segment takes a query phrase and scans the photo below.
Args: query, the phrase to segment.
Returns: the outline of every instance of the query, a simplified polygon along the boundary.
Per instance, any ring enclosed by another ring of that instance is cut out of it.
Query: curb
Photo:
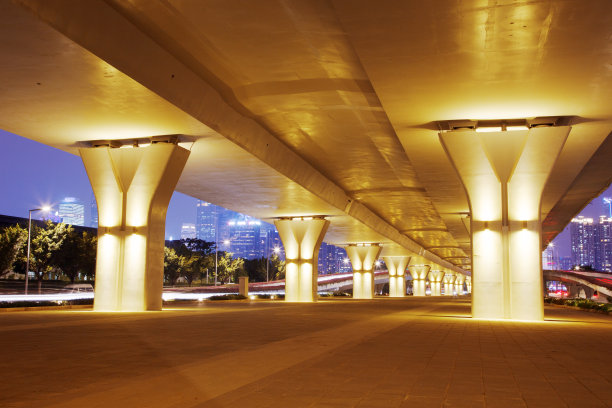
[[[20,312],[25,311],[38,311],[55,310],[78,309],[92,309],[94,305],[69,305],[61,306],[38,306],[26,307],[4,308],[0,308],[0,313]]]

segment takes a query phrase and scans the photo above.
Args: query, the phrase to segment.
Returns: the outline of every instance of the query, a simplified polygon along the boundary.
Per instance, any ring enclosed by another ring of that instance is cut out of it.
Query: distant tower
[[[181,229],[181,239],[195,239],[196,237],[196,225],[192,223],[183,223]]]
[[[604,209],[606,213],[608,218],[612,218],[612,197],[604,197],[603,200]]]
[[[97,228],[98,226],[98,213],[97,202],[95,197],[92,193],[92,198],[90,204],[90,219],[89,226],[93,228]]]
[[[594,229],[593,220],[592,218],[587,218],[580,216],[571,220],[570,228],[572,259],[573,266],[585,266],[589,265],[595,267]]]
[[[612,272],[612,217],[600,216],[598,224],[594,226],[594,239],[595,261],[595,270],[604,271]]]
[[[542,266],[544,270],[556,270],[558,267],[558,263],[555,256],[555,248],[553,243],[551,241],[547,247],[542,253]]]
[[[63,201],[59,205],[59,209],[58,214],[61,219],[63,223],[72,225],[83,226],[85,225],[84,216],[84,206],[77,198],[71,197],[65,197]]]
[[[216,242],[217,236],[219,207],[210,203],[201,200],[196,203],[197,214],[196,215],[196,223],[195,227],[196,231],[196,237],[199,239],[210,242]]]

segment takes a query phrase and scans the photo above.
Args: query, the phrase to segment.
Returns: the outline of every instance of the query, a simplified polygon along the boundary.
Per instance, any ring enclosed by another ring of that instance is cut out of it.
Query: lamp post
[[[47,206],[41,208],[31,209],[29,210],[28,225],[28,230],[27,257],[26,262],[25,285],[25,295],[29,294],[28,293],[29,269],[30,260],[31,244],[31,228],[32,212],[39,211],[48,212],[51,208]]]
[[[267,251],[267,256],[266,275],[266,282],[269,282],[269,255],[270,257],[269,248]],[[278,247],[274,247],[273,252],[278,255],[280,251],[280,248]]]

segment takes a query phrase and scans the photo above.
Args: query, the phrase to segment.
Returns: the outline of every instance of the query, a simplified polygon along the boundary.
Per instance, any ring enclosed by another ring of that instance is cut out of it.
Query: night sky
[[[28,139],[0,130],[1,147],[0,154],[0,192],[0,214],[14,216],[27,217],[29,209],[38,208],[44,205],[51,205],[57,211],[57,204],[65,197],[71,196],[80,199],[86,206],[86,220],[89,220],[89,205],[94,196],[82,162],[79,157]],[[171,200],[167,215],[166,230],[166,238],[179,238],[182,223],[195,223],[196,213],[196,199],[175,191]],[[582,211],[581,215],[597,218],[604,213],[602,197],[612,197],[612,187],[609,187],[601,196],[595,199]],[[570,256],[570,248],[568,228],[554,240],[560,256]]]

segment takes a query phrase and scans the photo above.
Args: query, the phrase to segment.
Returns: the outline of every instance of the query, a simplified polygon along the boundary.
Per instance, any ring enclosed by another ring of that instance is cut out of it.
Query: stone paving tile
[[[612,357],[607,349],[612,342],[612,318],[569,310],[547,308],[548,322],[526,323],[464,319],[470,308],[465,299],[406,298],[365,301],[322,301],[317,304],[232,303],[151,314],[116,315],[75,312],[23,314],[0,320],[0,371],[12,373],[0,385],[0,407],[136,406],[159,407],[169,406],[218,408],[238,407],[612,407]],[[56,376],[45,375],[51,365]],[[37,393],[24,392],[23,383]]]

